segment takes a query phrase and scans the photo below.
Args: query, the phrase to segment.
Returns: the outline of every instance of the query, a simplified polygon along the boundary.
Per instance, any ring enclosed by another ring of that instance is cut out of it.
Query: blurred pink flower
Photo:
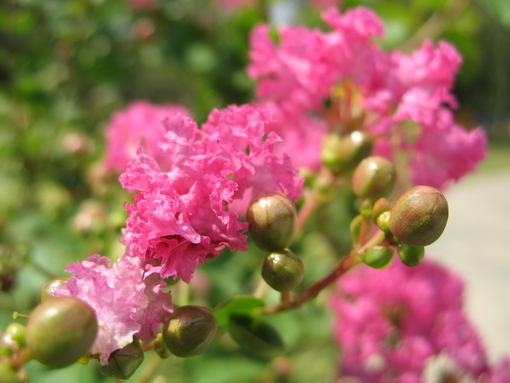
[[[288,145],[277,145],[277,150],[289,154],[298,165],[315,169],[320,165],[321,139],[326,132],[335,131],[346,134],[355,129],[363,130],[376,138],[375,154],[391,158],[395,152],[402,151],[409,153],[410,180],[416,184],[427,184],[442,189],[451,181],[455,181],[474,168],[485,156],[487,142],[481,128],[468,132],[454,123],[452,108],[456,107],[456,99],[451,92],[456,74],[462,60],[454,47],[445,42],[439,42],[437,49],[429,40],[409,56],[397,50],[389,53],[382,52],[373,39],[383,38],[383,23],[370,9],[359,7],[340,14],[334,7],[323,13],[323,18],[333,31],[328,32],[300,27],[280,27],[278,44],[270,36],[270,28],[266,25],[256,26],[251,36],[249,75],[258,82],[256,92],[260,102],[265,102],[272,107],[277,118],[271,127],[285,142],[288,138],[294,147],[316,146],[307,150],[305,156]]]
[[[465,317],[462,298],[463,286],[459,278],[437,265],[427,261],[416,267],[407,267],[395,260],[386,270],[376,270],[362,264],[340,279],[330,300],[330,305],[337,317],[334,323],[334,332],[342,350],[340,373],[341,377],[354,376],[367,383],[388,382],[410,382],[424,382],[423,373],[427,359],[445,353],[454,363],[456,372],[463,376],[485,382],[489,377],[508,376],[509,372],[507,361],[491,369],[488,363],[485,351],[472,324]]]
[[[190,118],[179,115],[172,116],[163,121],[166,132],[158,147],[165,158],[166,172],[153,157],[139,153],[120,178],[123,187],[129,191],[138,190],[133,205],[125,204],[129,215],[121,242],[127,245],[126,255],[139,257],[145,262],[147,273],[158,273],[164,278],[171,276],[189,282],[198,264],[203,264],[207,258],[217,256],[223,248],[228,247],[233,251],[243,251],[247,249],[246,236],[242,233],[247,230],[247,224],[240,221],[252,197],[262,191],[281,191],[295,201],[301,194],[303,180],[298,177],[287,156],[279,157],[273,154],[273,145],[280,140],[275,133],[265,134],[265,125],[270,118],[269,114],[260,108],[247,105],[239,107],[233,106],[223,110],[213,110],[201,131]]]
[[[177,105],[170,104],[160,105],[154,105],[144,101],[134,101],[123,110],[115,113],[112,117],[106,129],[106,136],[107,146],[105,163],[108,170],[124,171],[128,162],[135,157],[139,148],[141,148],[143,153],[156,157],[157,160],[164,161],[164,157],[157,157],[161,155],[157,147],[165,132],[161,122],[167,117],[178,114],[189,116],[190,112],[184,107]]]
[[[131,6],[135,11],[139,11],[145,9],[154,9],[158,7],[158,0],[129,0],[129,2]]]
[[[89,304],[94,310],[98,319],[98,334],[90,352],[94,354],[99,354],[101,364],[107,364],[110,353],[132,342],[134,335],[143,340],[151,340],[156,337],[164,320],[174,311],[170,292],[162,292],[167,285],[158,275],[144,276],[143,268],[138,259],[129,257],[123,257],[110,268],[110,259],[96,254],[83,261],[74,263],[66,267],[66,271],[74,275],[61,288],[54,291],[54,296],[74,296]]]

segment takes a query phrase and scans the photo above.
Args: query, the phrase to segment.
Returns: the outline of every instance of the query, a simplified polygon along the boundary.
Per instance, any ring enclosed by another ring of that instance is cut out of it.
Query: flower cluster
[[[96,312],[99,323],[99,333],[91,353],[100,355],[101,364],[106,364],[112,352],[130,343],[134,335],[142,340],[154,339],[165,319],[172,311],[171,295],[162,291],[166,285],[163,278],[174,277],[189,283],[198,264],[203,264],[207,258],[217,256],[223,248],[228,247],[233,251],[245,251],[247,247],[247,223],[241,221],[253,196],[266,191],[281,191],[294,201],[301,195],[303,181],[292,166],[288,157],[273,155],[273,146],[281,139],[274,133],[266,134],[266,125],[272,118],[269,112],[260,107],[242,106],[213,111],[201,130],[189,116],[174,106],[158,107],[139,102],[116,114],[108,131],[108,136],[113,144],[109,149],[107,162],[111,168],[120,167],[129,157],[133,157],[120,178],[122,186],[129,191],[136,191],[133,204],[125,204],[129,215],[121,240],[126,246],[125,254],[110,268],[109,258],[94,255],[83,261],[68,266],[66,271],[74,274],[63,287],[54,292],[55,296],[75,296],[89,304]],[[134,157],[129,150],[137,141],[142,142]]]
[[[492,368],[488,363],[486,354],[474,328],[464,315],[462,297],[463,287],[459,278],[436,264],[426,261],[421,266],[407,267],[397,261],[384,270],[378,270],[361,265],[338,281],[335,292],[331,297],[330,304],[337,316],[334,325],[334,332],[342,350],[340,373],[342,377],[353,376],[366,383],[387,382],[424,382],[424,371],[430,358],[446,354],[453,364],[447,373],[460,378],[476,379],[481,382],[503,383],[510,380],[510,375],[507,359],[503,359]]]
[[[122,186],[129,191],[138,190],[133,204],[125,205],[129,215],[121,241],[127,246],[126,254],[144,260],[148,274],[157,273],[164,278],[173,277],[189,282],[196,267],[208,257],[216,257],[224,247],[228,247],[233,251],[243,251],[247,249],[246,236],[242,233],[247,230],[247,224],[239,220],[245,213],[248,203],[256,194],[266,191],[280,191],[295,201],[301,194],[302,182],[286,155],[279,157],[272,153],[274,144],[280,140],[275,133],[266,134],[266,123],[271,117],[266,111],[260,108],[245,105],[240,107],[233,106],[226,109],[213,111],[201,129],[188,117],[181,115],[168,117],[163,124],[167,132],[159,144],[160,155],[165,161],[159,162],[153,157],[140,152],[120,178]]]
[[[412,183],[442,188],[469,172],[485,155],[486,140],[481,128],[467,132],[453,121],[456,101],[450,89],[462,59],[452,46],[442,41],[436,48],[429,40],[409,56],[399,51],[383,52],[373,40],[384,36],[382,21],[371,11],[361,6],[342,15],[334,8],[322,14],[331,31],[326,32],[299,27],[280,27],[278,44],[272,40],[270,26],[261,25],[252,32],[249,75],[258,82],[256,90],[258,98],[253,104],[213,110],[200,129],[186,108],[170,104],[157,106],[139,100],[113,116],[106,133],[108,144],[105,164],[109,171],[121,171],[120,182],[123,188],[134,193],[133,202],[124,204],[128,215],[121,239],[126,251],[112,266],[110,259],[96,254],[65,269],[72,275],[64,285],[51,291],[54,297],[73,296],[88,304],[96,313],[99,332],[90,352],[106,366],[112,353],[138,339],[148,341],[155,339],[171,314],[196,309],[174,309],[165,278],[190,282],[197,267],[227,248],[233,251],[246,251],[249,220],[255,245],[272,253],[263,266],[262,276],[270,286],[282,293],[282,310],[298,306],[289,293],[303,280],[304,268],[302,261],[288,249],[296,229],[296,203],[304,187],[295,165],[315,171],[326,165],[322,152],[326,134],[346,135],[359,131],[369,138],[369,148],[375,155],[393,159],[399,150],[407,153],[407,162],[398,170],[400,178],[408,168]],[[508,359],[491,368],[475,331],[462,312],[462,285],[459,279],[438,266],[427,262],[413,268],[396,261],[386,269],[377,271],[360,264],[340,279],[329,304],[337,315],[334,331],[343,350],[340,377],[354,377],[366,382],[421,383],[428,359],[445,354],[452,360],[454,376],[494,383],[510,381]],[[384,193],[356,181],[355,171],[353,194],[372,203]],[[267,225],[274,222],[266,197],[284,204],[284,224]],[[386,158],[372,157],[391,166],[391,181],[379,188],[391,190],[397,173]],[[261,220],[256,221],[248,206],[261,198]],[[370,231],[367,225],[348,259],[361,255],[357,252]],[[223,1],[232,7],[248,1]],[[312,3],[320,7],[332,1],[317,0]],[[406,240],[391,227],[395,240]],[[152,2],[134,1],[140,9]],[[359,217],[363,225],[370,221],[363,213]],[[383,253],[393,256],[393,250],[386,246]],[[177,337],[180,333],[165,334],[168,340]],[[382,231],[380,242],[391,241]],[[306,290],[300,297],[317,296]],[[440,235],[447,221],[440,220]],[[283,279],[281,269],[293,278]],[[203,349],[201,344],[185,355]],[[282,258],[292,262],[281,266]]]
[[[485,155],[486,139],[481,128],[468,132],[454,123],[452,108],[456,108],[456,101],[451,91],[454,78],[462,59],[450,44],[441,41],[436,48],[429,40],[409,56],[399,51],[383,52],[373,40],[384,36],[382,21],[369,9],[360,7],[341,14],[335,8],[324,12],[323,19],[333,29],[330,33],[298,26],[279,28],[279,44],[272,41],[269,25],[260,25],[252,32],[249,73],[252,78],[258,81],[256,92],[259,99],[272,107],[279,118],[272,127],[284,140],[279,150],[289,152],[291,147],[303,147],[310,143],[319,143],[326,132],[348,133],[354,130],[364,131],[375,139],[375,153],[391,159],[398,150],[408,153],[412,182],[442,188],[450,181],[455,181],[471,170]],[[297,165],[316,169],[320,163],[320,145],[309,146],[304,155],[296,156]]]

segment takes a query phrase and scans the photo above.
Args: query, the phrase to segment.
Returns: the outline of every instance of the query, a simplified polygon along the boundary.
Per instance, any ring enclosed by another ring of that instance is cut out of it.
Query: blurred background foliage
[[[254,1],[252,5],[228,10],[217,0],[3,0],[0,6],[0,289],[0,329],[12,320],[12,311],[29,312],[38,301],[40,289],[53,277],[62,276],[65,265],[96,253],[116,258],[123,252],[118,240],[125,216],[123,203],[131,198],[116,182],[117,175],[106,174],[101,164],[105,146],[103,134],[112,112],[124,108],[130,101],[142,99],[157,103],[171,102],[188,106],[198,122],[203,122],[212,108],[252,101],[254,85],[246,75],[249,32],[257,23],[283,21],[324,28],[318,9],[311,7],[308,0]],[[508,145],[510,124],[510,2],[506,0],[347,0],[337,2],[342,9],[363,5],[371,7],[385,20],[386,39],[380,43],[386,50],[398,47],[408,52],[421,45],[424,38],[445,39],[454,44],[464,58],[455,89],[460,105],[458,120],[469,129],[482,124],[492,141]],[[294,313],[275,316],[271,321],[276,328],[282,328],[289,355],[269,361],[244,355],[225,335],[206,354],[187,360],[172,358],[159,367],[155,360],[146,361],[147,369],[157,371],[159,382],[328,382],[333,380],[339,351],[332,341],[329,313],[323,308],[327,296],[320,296],[316,301]],[[240,257],[229,254],[210,261],[202,270],[210,279],[197,282],[192,293],[197,301],[204,300],[210,306],[245,290],[258,276],[261,255],[254,250]],[[27,366],[31,382],[83,382],[112,381],[99,373],[96,363],[53,371],[31,361]],[[312,262],[316,253],[333,254],[323,237],[327,232],[314,232],[298,244],[297,252],[303,255],[309,281],[319,278],[335,260]],[[340,250],[348,245],[348,238],[339,238],[335,244]],[[130,381],[145,377],[143,368]],[[349,225],[348,218],[332,227]]]

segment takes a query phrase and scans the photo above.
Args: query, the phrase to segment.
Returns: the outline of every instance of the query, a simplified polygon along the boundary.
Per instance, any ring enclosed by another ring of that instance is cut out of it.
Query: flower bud
[[[367,265],[376,269],[382,269],[388,266],[391,262],[395,251],[391,248],[383,246],[375,246],[368,249],[362,254],[361,259],[363,263]]]
[[[101,371],[104,375],[125,380],[130,378],[142,363],[144,359],[144,353],[137,337],[133,337],[133,341],[121,349],[114,351],[110,356],[108,360],[108,364],[100,367]]]
[[[429,186],[415,186],[400,196],[393,207],[390,218],[389,223],[392,234],[402,243],[411,246],[426,246],[431,244],[437,240],[441,235],[446,227],[448,216],[448,207],[447,200],[441,192]]]
[[[350,224],[350,231],[352,243],[355,244],[360,240],[359,235],[360,237],[362,227],[365,220],[365,219],[361,214],[354,217]]]
[[[353,175],[352,182],[353,191],[356,196],[363,199],[367,198],[373,201],[379,198],[387,196],[393,189],[396,179],[396,171],[392,163],[383,157],[372,156],[362,160],[356,168]]]
[[[26,331],[26,342],[33,358],[37,360],[48,367],[61,368],[71,365],[86,354],[93,344],[97,333],[98,326],[95,312],[89,305],[75,297],[58,297],[45,300],[34,309],[27,324]]]
[[[397,248],[398,255],[404,265],[412,267],[420,264],[424,256],[425,252],[425,248],[422,246],[418,246],[398,245]]]
[[[391,205],[389,201],[385,198],[380,198],[375,202],[373,206],[371,215],[374,222],[376,222],[378,217],[385,212],[390,211],[391,211]]]
[[[281,250],[289,246],[292,241],[294,235],[297,215],[295,205],[289,198],[282,194],[277,192],[267,192],[261,194],[253,199],[248,209],[246,217],[249,224],[249,231],[252,238],[257,247],[266,251],[274,251]]]
[[[205,351],[211,346],[215,339],[217,334],[217,322],[211,311],[206,307],[188,305],[179,307],[167,320],[163,330],[163,341],[171,353],[179,357],[188,357],[200,354]]]
[[[370,155],[372,148],[372,143],[368,136],[362,132],[358,131],[354,131],[350,135],[342,136],[337,133],[331,133],[326,136],[324,141],[322,153],[322,162],[334,172],[340,172],[347,171],[353,168],[363,159]]]
[[[11,322],[6,328],[6,332],[10,337],[13,341],[17,342],[17,343],[19,347],[17,348],[21,348],[25,347],[26,343],[26,326],[20,323],[16,322]]]
[[[263,278],[269,286],[280,292],[287,292],[297,287],[303,279],[304,273],[304,266],[302,260],[295,254],[286,248],[285,250],[277,252],[273,252],[267,255],[264,260],[261,273]]]
[[[0,359],[0,382],[5,383],[22,383],[26,382],[26,378],[25,380],[19,370],[17,372],[14,366],[10,360],[6,358],[7,359]]]
[[[258,357],[269,358],[273,357],[281,353],[284,349],[283,340],[277,331],[270,325],[259,318],[246,315],[231,315],[228,324],[229,333],[232,337],[241,347],[245,351]]]
[[[46,284],[43,288],[41,292],[41,301],[43,301],[51,298],[54,296],[54,292],[62,287],[68,280],[68,278],[55,278]]]

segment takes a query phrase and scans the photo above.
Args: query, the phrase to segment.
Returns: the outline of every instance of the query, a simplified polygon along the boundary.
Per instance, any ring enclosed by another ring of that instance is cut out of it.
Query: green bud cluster
[[[382,268],[388,265],[391,261],[394,251],[390,246],[395,247],[402,263],[408,266],[416,266],[420,264],[424,256],[425,251],[424,246],[430,245],[438,239],[444,231],[448,217],[448,204],[443,194],[438,190],[428,186],[415,186],[401,195],[392,207],[389,201],[384,198],[380,198],[372,205],[370,215],[372,221],[387,235],[382,246],[376,246],[366,249],[359,259],[364,263],[375,268]],[[363,221],[362,217],[367,215],[363,214],[355,218],[351,224],[351,232],[353,236],[353,241],[357,240]]]

